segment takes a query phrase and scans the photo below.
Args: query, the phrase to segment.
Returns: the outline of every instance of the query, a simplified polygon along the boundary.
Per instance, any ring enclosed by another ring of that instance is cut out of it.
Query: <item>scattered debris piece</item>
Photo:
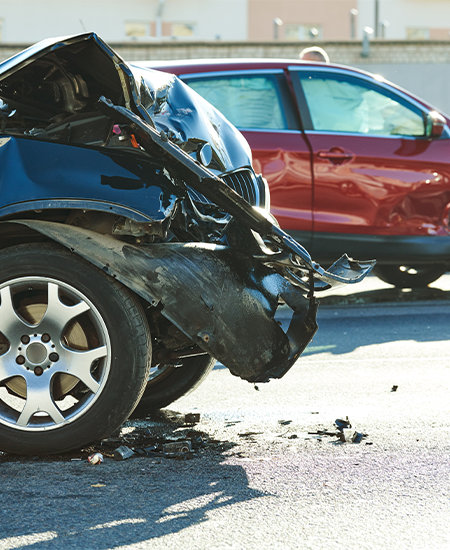
[[[91,485],[91,487],[95,488],[99,488],[104,487],[107,485],[102,483],[99,483]]]
[[[359,444],[362,440],[369,436],[367,434],[358,432],[352,425],[347,416],[346,419],[335,419],[335,425],[338,431],[331,432],[333,431],[318,430],[314,432],[308,432],[309,435],[328,436],[333,437],[337,437],[339,441],[343,443],[348,442]],[[317,440],[321,441],[321,438]]]
[[[130,448],[127,446],[123,445],[114,450],[113,456],[114,460],[119,461],[127,460],[128,459],[135,455],[135,452]]]
[[[94,453],[96,454],[89,455],[87,460],[88,460],[89,463],[93,465],[98,465],[102,463],[104,459],[103,455],[100,453]]]
[[[314,432],[308,432],[308,435],[312,435],[329,436],[334,436],[338,435],[338,432],[333,432],[321,430],[318,430]]]
[[[185,415],[185,420],[184,418],[185,424],[189,424],[192,425],[197,423],[200,422],[200,413],[189,413]]]
[[[166,454],[169,453],[186,453],[192,451],[191,442],[187,440],[178,441],[171,443],[166,443],[162,445],[162,452]]]
[[[339,438],[341,442],[350,442],[354,443],[360,434],[355,430],[351,428],[344,428],[339,434]]]
[[[82,458],[71,458],[71,461],[82,461]]]
[[[193,431],[189,431],[186,435],[187,435],[187,437],[191,442],[192,448],[194,449],[198,449],[204,446],[205,445],[205,441],[201,435]]]
[[[336,418],[335,423],[337,427],[340,431],[347,428],[351,428],[352,427],[348,417],[348,415],[345,420],[341,419],[337,419]]]
[[[298,435],[297,434],[293,434],[289,436],[288,439],[297,439],[298,437]]]
[[[393,385],[391,389],[391,392],[396,392],[398,388],[398,385]]]
[[[252,437],[256,435],[261,435],[264,433],[262,432],[251,432],[252,431],[248,432],[240,433],[237,435],[240,437]]]
[[[292,423],[292,420],[280,420],[279,419],[278,424],[283,425],[288,425]]]

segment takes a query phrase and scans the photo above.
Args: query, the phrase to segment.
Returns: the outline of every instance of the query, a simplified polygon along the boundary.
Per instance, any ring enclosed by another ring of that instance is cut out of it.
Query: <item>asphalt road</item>
[[[303,356],[282,380],[258,385],[258,389],[232,376],[219,364],[199,389],[170,406],[171,410],[146,421],[128,422],[121,434],[131,443],[134,436],[186,434],[189,428],[183,425],[184,413],[199,412],[202,418],[195,428],[207,444],[195,452],[192,460],[182,461],[143,457],[117,462],[107,457],[101,466],[89,465],[82,451],[51,459],[2,456],[0,463],[0,550],[13,548],[154,549],[266,549],[363,550],[368,549],[441,550],[450,548],[450,384],[449,323],[450,275],[446,275],[430,289],[402,293],[371,278],[351,295],[345,290],[323,298],[319,313],[319,331]],[[341,442],[336,435],[335,419],[348,417],[354,430],[366,436],[359,443]]]

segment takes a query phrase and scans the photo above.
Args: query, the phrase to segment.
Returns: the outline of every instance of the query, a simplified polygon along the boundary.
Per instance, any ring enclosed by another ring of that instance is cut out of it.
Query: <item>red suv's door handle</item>
[[[346,152],[342,149],[337,147],[331,149],[327,151],[318,151],[318,157],[330,160],[333,163],[339,163],[346,162],[352,159],[355,156],[351,153]]]

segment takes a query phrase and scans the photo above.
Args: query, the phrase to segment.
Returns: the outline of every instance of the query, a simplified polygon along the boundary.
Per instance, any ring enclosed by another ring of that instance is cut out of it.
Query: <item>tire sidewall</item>
[[[137,300],[125,287],[86,261],[58,245],[50,244],[40,245],[22,245],[0,252],[0,284],[19,277],[40,276],[57,280],[65,283],[76,289],[94,305],[106,325],[110,342],[110,367],[108,377],[101,393],[89,409],[78,418],[60,428],[32,433],[25,430],[19,430],[0,424],[0,442],[1,448],[11,452],[34,453],[41,452],[59,452],[104,437],[124,422],[138,400],[145,386],[146,374],[142,374],[142,348],[132,344],[136,336],[133,332],[133,325],[140,314],[145,323],[145,317]],[[124,308],[124,299],[128,302]],[[149,336],[147,346],[150,348]],[[144,371],[148,372],[148,365]]]

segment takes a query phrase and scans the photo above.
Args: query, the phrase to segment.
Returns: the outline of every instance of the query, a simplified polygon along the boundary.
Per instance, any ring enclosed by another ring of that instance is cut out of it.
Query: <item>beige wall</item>
[[[290,24],[321,25],[323,30],[322,40],[350,40],[350,10],[357,7],[357,0],[248,0],[248,40],[253,41],[270,41],[274,39],[274,18],[282,19],[283,24],[279,29],[279,40],[285,40],[285,28]]]

